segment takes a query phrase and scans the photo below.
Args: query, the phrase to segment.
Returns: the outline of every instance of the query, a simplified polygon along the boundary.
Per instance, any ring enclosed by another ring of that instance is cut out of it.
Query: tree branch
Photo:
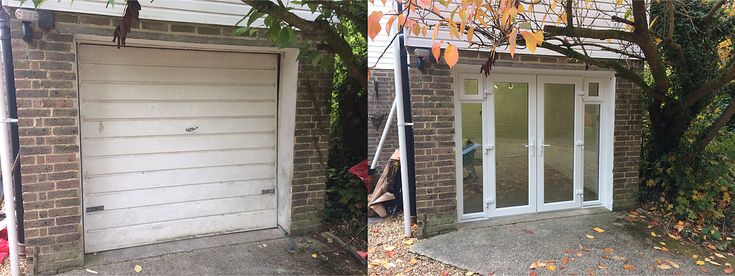
[[[721,0],[716,3],[715,4],[709,12],[702,18],[702,22],[705,24],[708,24],[713,19],[715,14],[723,7],[727,0]]]
[[[632,82],[639,86],[647,94],[659,101],[668,103],[672,100],[667,96],[658,92],[650,87],[645,81],[644,79],[630,69],[626,68],[613,60],[605,60],[593,58],[568,48],[546,42],[544,42],[541,47],[554,51],[568,57],[580,60],[592,65],[603,68],[613,69],[619,76]]]
[[[563,27],[551,25],[546,25],[544,28],[544,33],[549,36],[558,36],[577,37],[604,40],[610,39],[621,40],[636,43],[637,39],[633,35],[633,33],[623,31],[607,29],[595,29],[578,27],[572,28]]]
[[[728,66],[721,71],[715,78],[703,84],[688,97],[684,100],[683,105],[686,108],[693,106],[695,104],[705,96],[710,93],[715,92],[731,81],[735,79],[735,56],[729,62]]]
[[[695,143],[692,148],[685,157],[685,162],[691,162],[695,160],[705,150],[707,145],[714,139],[722,128],[732,119],[735,114],[735,96],[733,96],[730,101],[730,103],[723,112],[706,130]]]
[[[326,50],[331,53],[338,55],[346,65],[349,76],[359,82],[363,87],[367,87],[367,70],[366,66],[359,65],[358,58],[353,52],[347,41],[330,26],[328,22],[323,20],[311,21],[306,20],[291,12],[287,9],[276,4],[270,1],[250,0],[243,0],[241,1],[262,13],[271,15],[299,29],[303,33],[308,35],[303,37],[307,39],[317,40],[328,45]]]
[[[637,38],[636,44],[638,45],[645,56],[651,70],[655,85],[653,89],[659,91],[663,94],[668,90],[669,86],[668,76],[666,73],[666,67],[649,32],[647,17],[646,0],[633,0],[632,7],[634,19],[634,28],[633,33]]]
[[[338,17],[342,18],[346,18],[351,21],[356,25],[358,30],[360,34],[364,36],[367,32],[367,22],[365,18],[362,18],[354,11],[355,7],[348,7],[341,3],[333,1],[313,0],[306,0],[305,2],[311,2],[315,4],[321,4],[325,8],[332,10],[336,13]],[[358,5],[353,3],[350,5]]]

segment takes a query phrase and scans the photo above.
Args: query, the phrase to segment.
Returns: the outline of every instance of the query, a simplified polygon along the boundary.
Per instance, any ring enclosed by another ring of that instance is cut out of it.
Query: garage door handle
[[[186,132],[192,132],[197,130],[199,128],[197,127],[189,127],[191,128],[186,128]]]

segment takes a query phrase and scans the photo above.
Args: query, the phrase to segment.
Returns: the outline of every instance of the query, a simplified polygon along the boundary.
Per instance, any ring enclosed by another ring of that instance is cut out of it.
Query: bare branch
[[[662,102],[668,103],[672,101],[669,97],[651,88],[642,77],[630,69],[625,67],[613,60],[596,59],[573,50],[571,48],[544,42],[541,47],[554,51],[568,57],[580,60],[592,65],[603,68],[613,69],[619,76],[632,82],[642,88],[645,93]]]
[[[735,114],[735,96],[732,97],[729,104],[725,109],[721,115],[707,128],[695,143],[692,148],[685,157],[685,162],[691,162],[695,160],[704,151],[706,147],[717,135],[722,128],[732,119]]]
[[[728,66],[721,71],[715,78],[703,84],[689,96],[683,101],[683,106],[687,108],[693,106],[703,98],[710,93],[714,93],[720,89],[725,85],[731,81],[735,80],[735,57],[730,60]]]
[[[728,0],[719,0],[708,13],[702,19],[704,24],[708,24],[712,19],[717,12],[721,9],[726,2]]]
[[[633,33],[617,30],[605,29],[578,28],[571,29],[566,27],[548,25],[544,27],[544,33],[550,36],[558,36],[577,37],[604,40],[610,39],[627,41],[636,43],[637,40]]]

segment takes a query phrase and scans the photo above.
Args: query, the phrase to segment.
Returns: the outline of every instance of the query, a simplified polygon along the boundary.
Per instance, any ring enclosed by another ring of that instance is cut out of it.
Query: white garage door
[[[277,55],[125,47],[121,49],[108,46],[79,45],[79,67],[82,169],[83,173],[85,252],[93,252],[220,233],[276,227],[275,163],[276,159]]]

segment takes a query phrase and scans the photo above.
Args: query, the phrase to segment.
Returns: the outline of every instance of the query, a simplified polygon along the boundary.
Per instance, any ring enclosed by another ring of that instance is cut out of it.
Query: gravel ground
[[[368,235],[369,245],[368,249],[369,255],[368,275],[466,275],[468,271],[410,252],[409,248],[417,240],[414,238],[403,238],[403,229],[402,214],[396,214],[395,216],[379,220],[375,223],[369,225],[369,230]]]
[[[7,257],[0,268],[0,276],[4,276],[11,275],[10,268],[10,261]],[[20,267],[22,275],[28,274],[25,272],[26,266],[26,259],[22,257],[21,256],[20,263]]]

